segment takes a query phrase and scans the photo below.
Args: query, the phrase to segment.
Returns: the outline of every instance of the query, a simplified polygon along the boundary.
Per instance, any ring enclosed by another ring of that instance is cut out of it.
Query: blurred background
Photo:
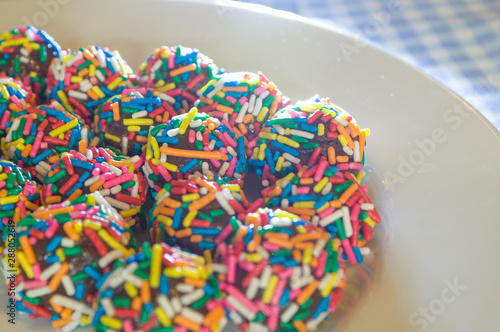
[[[495,0],[309,0],[241,0],[237,2],[252,3],[294,13],[334,27],[355,36],[359,44],[345,47],[342,51],[347,57],[355,57],[361,46],[371,43],[404,60],[439,81],[474,106],[500,130],[500,1]],[[233,0],[216,0],[230,5]]]

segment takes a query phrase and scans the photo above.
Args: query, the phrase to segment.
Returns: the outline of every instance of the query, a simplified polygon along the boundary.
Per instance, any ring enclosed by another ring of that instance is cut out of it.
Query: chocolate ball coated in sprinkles
[[[245,215],[247,203],[241,187],[243,183],[242,180],[209,179],[205,177],[197,177],[193,176],[186,180],[171,180],[164,190],[160,191],[150,214],[150,221],[151,239],[155,242],[163,241],[170,245],[178,246],[186,251],[205,256],[207,250],[212,254],[220,242],[219,235],[231,228],[231,223],[238,223],[237,215]]]
[[[74,150],[60,154],[45,178],[42,191],[43,201],[47,204],[57,203],[67,200],[73,201],[84,195],[99,192],[112,207],[117,209],[119,213],[131,227],[140,221],[140,217],[143,216],[142,205],[145,201],[145,182],[139,170],[142,164],[142,159],[138,156],[130,158],[118,154],[107,148],[91,148],[78,151]]]
[[[73,114],[58,106],[49,105],[47,106],[43,105],[34,108],[30,107],[23,111],[17,113],[17,117],[12,120],[12,124],[4,140],[1,141],[1,150],[5,159],[10,160],[14,162],[25,170],[29,171],[34,179],[42,184],[45,177],[50,170],[52,164],[60,153],[73,149],[77,149],[81,145],[87,146],[92,135],[88,127],[79,121],[79,118]]]
[[[304,167],[296,174],[291,173],[262,192],[267,207],[278,208],[298,215],[303,219],[324,230],[340,240],[345,258],[352,264],[357,264],[363,262],[363,254],[367,254],[371,251],[366,245],[373,237],[374,227],[382,221],[372,201],[367,192],[367,187],[360,184],[365,173],[359,172],[356,177],[351,171],[340,172],[336,166],[329,166],[326,157],[321,157],[319,163],[311,168]]]
[[[32,92],[31,88],[25,86],[19,81],[4,75],[0,75],[0,138],[5,137],[7,131],[12,124],[12,119],[16,117],[18,112],[22,111],[29,107],[36,107],[39,103],[38,97]]]
[[[140,252],[125,259],[115,264],[99,293],[99,301],[97,309],[92,321],[97,331],[158,331],[215,332],[222,331],[227,323],[220,293],[219,284],[212,271],[205,263],[204,258],[184,252],[177,248],[173,248],[163,243],[154,245],[150,247],[148,243],[143,243]]]
[[[49,67],[53,60],[59,58],[61,49],[58,43],[49,35],[45,31],[29,26],[21,26],[12,30],[3,32],[0,36],[0,75],[6,75],[22,82],[25,86],[29,86],[36,95],[40,97],[42,101],[46,100],[45,89],[46,91],[46,79],[49,71]]]
[[[262,126],[268,118],[291,102],[263,73],[239,72],[235,73],[228,73],[217,76],[202,88],[200,98],[196,105],[200,112],[205,112],[218,119],[226,119],[237,137],[243,136],[246,145],[251,144],[255,144]]]
[[[6,262],[2,259],[2,270],[7,271],[16,270],[16,291],[15,298],[18,310],[32,314],[31,318],[42,318],[51,320],[52,327],[70,331],[79,326],[88,325],[95,313],[94,304],[97,300],[98,291],[106,281],[112,268],[118,259],[128,257],[135,252],[135,241],[125,223],[118,213],[98,194],[83,196],[72,202],[67,201],[61,204],[54,204],[35,211],[18,222],[16,229],[16,267],[7,266]],[[7,246],[4,251],[9,251]]]
[[[79,115],[87,125],[91,125],[93,121],[95,111],[105,102],[115,95],[120,94],[126,87],[126,81],[128,76],[132,75],[132,70],[116,50],[112,52],[109,49],[91,45],[68,54],[63,51],[60,58],[53,63],[47,77],[47,96],[51,99],[55,99],[63,105],[66,109]]]
[[[320,323],[325,320],[330,313],[335,311],[342,295],[345,282],[345,266],[339,256],[339,239],[331,240],[329,234],[292,214],[280,210],[262,209],[246,216],[245,226],[233,230],[234,237],[218,246],[218,251],[214,258],[214,264],[210,265],[218,275],[230,320],[242,331],[315,331]]]
[[[134,90],[122,95],[118,95],[101,105],[97,111],[94,120],[94,130],[100,141],[105,146],[112,146],[128,156],[141,155],[143,148],[147,143],[149,128],[163,123],[167,123],[171,117],[177,115],[172,106],[174,101],[173,98],[163,93],[154,92],[151,90],[146,90],[144,95],[138,90]]]
[[[247,145],[247,153],[251,156],[248,163],[262,179],[264,185],[274,184],[276,180],[285,176],[290,173],[296,173],[304,166],[311,167],[318,164],[320,157],[326,157],[329,166],[335,166],[341,171],[351,170],[356,171],[362,169],[364,164],[364,152],[366,137],[370,133],[369,129],[360,129],[356,122],[349,113],[334,104],[327,98],[321,99],[317,95],[309,100],[297,103],[278,112],[267,121],[264,128],[259,134],[258,140]]]
[[[198,98],[200,94],[199,90],[217,74],[224,73],[214,63],[212,59],[202,53],[198,50],[179,45],[177,46],[163,46],[154,50],[153,54],[146,61],[140,65],[139,74],[139,86],[160,91],[174,98],[176,102],[172,105],[177,113],[186,113],[191,109]]]
[[[39,192],[41,188],[33,181],[29,172],[25,171],[14,163],[1,159],[0,160],[0,246],[4,244],[10,229],[16,225],[9,224],[9,219],[15,223],[22,219],[38,208],[40,204],[39,199]]]
[[[145,152],[145,162],[143,170],[149,184],[153,198],[173,179],[185,179],[192,175],[200,176],[204,175],[210,178],[217,174],[222,177],[235,178],[244,178],[246,174],[246,161],[242,139],[237,139],[226,121],[221,121],[199,112],[194,107],[188,113],[173,117],[168,124],[162,124],[152,128]]]

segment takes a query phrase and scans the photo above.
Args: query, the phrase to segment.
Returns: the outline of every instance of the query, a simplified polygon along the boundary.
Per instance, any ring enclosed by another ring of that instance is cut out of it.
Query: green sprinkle
[[[306,318],[310,315],[310,310],[303,310],[305,311],[301,311],[295,315],[292,319],[292,321],[302,320]],[[307,301],[311,300],[312,302],[312,299],[310,299]]]
[[[159,177],[157,176],[159,175],[151,174],[148,176],[148,180],[149,179],[153,181],[158,181]]]
[[[340,218],[334,221],[336,227],[337,227],[340,240],[342,240],[346,239],[346,237],[344,227],[341,219]]]
[[[82,253],[82,251],[81,247],[73,247],[71,248],[64,248],[63,251],[66,257],[67,256],[76,256]]]
[[[209,215],[205,213],[200,211],[198,214],[198,216],[200,219],[207,220],[211,222],[213,222],[213,218]]]
[[[210,296],[206,295],[205,296],[191,304],[192,309],[197,310],[202,308],[206,303],[210,301]]]
[[[61,224],[63,224],[69,221],[71,221],[71,217],[69,213],[60,213],[62,214],[57,214],[53,217]],[[85,201],[86,203],[86,200]]]
[[[307,143],[309,142],[309,140],[303,137],[299,136],[292,135],[291,139],[299,143]],[[303,144],[305,145],[307,144]]]
[[[20,61],[18,57],[17,57],[15,58],[14,59],[14,72],[16,73],[20,73],[21,69],[20,68]]]
[[[73,200],[70,204],[70,205],[74,205],[82,203],[86,203],[87,201],[87,195],[83,195]],[[57,217],[58,215],[55,216],[57,220]]]
[[[24,296],[23,299],[24,300],[28,302],[33,304],[38,305],[41,303],[41,299],[39,297],[35,298],[31,298],[31,297]]]
[[[76,283],[76,282],[85,280],[87,277],[87,275],[83,272],[79,272],[81,273],[78,273],[72,276],[71,279],[74,282],[72,283]]]
[[[90,60],[88,60],[78,66],[77,69],[77,71],[80,71],[84,69],[85,68],[89,67],[92,63],[92,61]]]
[[[40,45],[39,53],[39,57],[41,62],[46,62],[47,60],[47,51],[45,46],[44,45]]]
[[[209,212],[209,215],[214,218],[220,217],[224,215],[224,210],[220,209],[216,210],[214,210]]]
[[[321,145],[318,143],[305,143],[307,144],[303,144],[302,148],[305,149],[315,149]]]
[[[131,299],[126,297],[118,297],[113,300],[113,304],[117,307],[126,307],[124,308],[130,307],[131,303]]]

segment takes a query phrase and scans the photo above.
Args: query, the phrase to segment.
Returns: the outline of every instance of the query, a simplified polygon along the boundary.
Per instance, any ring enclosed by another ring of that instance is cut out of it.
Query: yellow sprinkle
[[[290,128],[286,128],[285,131],[285,135],[290,135],[291,128],[290,130]]]
[[[188,194],[182,195],[182,202],[192,202],[198,200],[200,197],[200,195],[196,193],[190,193],[192,194]]]
[[[91,89],[99,98],[103,98],[107,96],[102,91],[99,86],[94,86]]]
[[[186,228],[190,227],[191,221],[196,217],[197,213],[197,211],[190,211],[186,216],[184,219],[183,224],[184,227]]]
[[[326,203],[322,206],[320,208],[316,209],[318,213],[320,213],[327,208],[331,206],[330,205],[328,202]]]
[[[260,137],[265,139],[276,140],[278,135],[273,133],[261,132],[259,134]]]
[[[269,110],[267,106],[263,106],[265,107],[262,107],[258,115],[256,120],[259,122],[260,122],[264,121]]]
[[[309,265],[310,261],[311,263],[312,255],[312,248],[305,248],[303,254],[303,259],[302,261],[304,265]]]
[[[170,278],[174,278],[178,279],[182,277],[182,269],[179,267],[172,267],[168,268],[165,268],[163,274],[168,277]]]
[[[157,306],[154,310],[158,319],[162,325],[162,326],[166,327],[170,327],[171,325],[171,321],[160,306]]]
[[[259,152],[259,148],[258,147],[254,147],[253,151],[253,155],[252,158],[254,159],[258,159]]]
[[[96,205],[95,199],[93,195],[88,195],[87,198],[87,204],[92,205]]]
[[[123,81],[122,77],[118,77],[110,83],[107,87],[108,89],[112,91],[116,90],[116,89]]]
[[[121,330],[122,328],[122,321],[119,319],[114,318],[104,315],[102,317],[101,315],[100,321],[102,324],[112,329],[117,330]]]
[[[165,85],[165,82],[162,80],[160,80],[156,85],[159,90],[163,92],[167,92],[176,88],[176,86],[174,82]],[[161,84],[159,83],[162,82]]]
[[[281,172],[283,164],[285,160],[283,156],[280,156],[277,161],[276,164],[275,169],[277,172]]]
[[[160,156],[160,152],[158,143],[156,139],[157,138],[151,137],[151,147],[153,152],[154,158],[159,160]]]
[[[30,279],[33,279],[34,277],[34,272],[33,272],[31,264],[28,261],[24,253],[25,252],[19,251],[16,254],[21,266],[25,272],[26,276]]]
[[[315,201],[305,201],[303,202],[297,202],[293,203],[293,206],[299,208],[314,208]]]
[[[347,141],[345,137],[341,134],[338,135],[338,140],[339,140],[343,147],[347,145]]]
[[[318,136],[323,136],[324,134],[324,124],[320,123],[319,125],[318,123]]]
[[[120,211],[120,215],[125,218],[127,217],[136,215],[138,212],[138,210],[134,208],[130,208],[132,209],[124,210]]]
[[[121,141],[120,137],[114,135],[108,134],[110,133],[105,133],[105,138],[114,142],[118,143],[122,142]]]
[[[324,289],[320,291],[321,296],[324,297],[328,296],[336,283],[338,278],[338,275],[335,273],[330,274],[332,275],[331,279],[327,285]]]
[[[6,196],[8,197],[4,197],[0,198],[0,205],[4,205],[13,203],[17,203],[19,200],[18,196]]]
[[[124,125],[128,126],[139,125],[137,126],[144,125],[152,125],[154,124],[154,120],[152,119],[124,119],[123,122]]]
[[[172,227],[173,222],[172,218],[169,217],[164,215],[158,215],[157,218],[158,221],[170,227],[171,225]]]
[[[257,253],[249,253],[248,255],[247,253],[246,260],[249,262],[255,263],[260,262],[263,258],[261,254]]]
[[[313,187],[313,191],[316,193],[319,193],[326,185],[329,181],[329,179],[328,177],[324,177]]]
[[[225,93],[219,90],[220,91],[218,91],[214,94],[220,98],[224,99],[225,97]]]
[[[226,185],[221,185],[221,189],[227,189],[231,192],[238,192],[242,189],[241,188],[239,185],[235,184],[224,184]]]
[[[82,82],[83,78],[84,77],[78,76],[72,76],[70,80],[71,83],[78,83]]]
[[[362,220],[367,223],[371,228],[374,228],[376,224],[370,217],[368,217]]]
[[[78,233],[82,233],[83,229],[83,225],[81,224],[84,224],[80,221],[76,222],[77,221],[73,222],[73,229]]]
[[[141,127],[139,126],[128,126],[127,129],[129,132],[139,132],[141,129]]]
[[[127,294],[130,298],[133,298],[137,296],[138,294],[138,289],[132,284],[128,282],[126,282],[124,286],[124,288]]]
[[[95,77],[96,73],[96,68],[94,64],[91,64],[89,67],[89,77]]]
[[[70,111],[74,111],[73,107],[72,106],[69,102],[64,91],[62,90],[58,90],[57,93],[58,97],[60,98],[61,102],[66,109]]]
[[[91,321],[88,315],[82,315],[80,319],[80,326],[86,326],[90,324],[91,322]]]
[[[260,145],[259,151],[258,155],[258,158],[256,159],[260,160],[264,160],[265,158],[265,151],[267,147],[267,144],[263,143],[261,144]]]
[[[66,258],[64,252],[62,248],[58,248],[55,252],[56,256],[58,256],[60,260],[58,260],[62,263],[63,261],[64,263]]]
[[[159,287],[160,281],[161,267],[162,247],[158,244],[154,244],[152,250],[152,255],[150,271],[150,284],[151,288],[155,289]]]
[[[277,140],[279,142],[286,145],[290,146],[294,148],[299,148],[300,146],[301,145],[297,142],[285,137],[281,135],[278,135]]]
[[[212,258],[211,251],[207,249],[205,251],[204,249],[203,255],[205,259],[207,264],[211,264],[212,262]]]
[[[173,172],[177,172],[178,170],[178,166],[170,163],[165,162],[167,163],[162,163],[163,166],[169,171]]]
[[[179,128],[179,134],[181,134],[181,135],[185,133],[187,129],[189,124],[195,116],[197,114],[198,110],[197,108],[193,107],[188,113],[186,117],[183,120]]]
[[[210,80],[204,87],[202,87],[201,91],[202,95],[207,88],[208,87],[212,85],[216,82],[218,81],[215,79]]]
[[[276,275],[272,275],[266,288],[262,297],[262,302],[266,303],[266,304],[270,303],[271,300],[275,289],[279,280],[279,277]]]
[[[307,233],[307,229],[303,226],[297,226],[297,228],[296,228],[299,233],[302,234],[303,234]]]

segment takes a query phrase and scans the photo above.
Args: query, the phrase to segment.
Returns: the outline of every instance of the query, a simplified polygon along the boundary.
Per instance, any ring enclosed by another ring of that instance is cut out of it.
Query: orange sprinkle
[[[118,102],[114,102],[112,105],[113,120],[115,121],[119,121],[120,119],[120,113],[119,104]]]
[[[255,117],[251,114],[248,114],[248,113],[244,116],[243,121],[243,123],[246,124],[251,123],[254,118]]]
[[[170,71],[170,76],[172,77],[177,76],[189,71],[193,71],[196,70],[196,65],[197,64],[193,63]]]
[[[239,92],[244,92],[248,91],[248,87],[246,86],[223,86],[222,91],[224,92],[228,91]]]
[[[341,208],[343,204],[338,200],[335,200],[330,202],[330,206],[334,208]]]
[[[69,318],[73,312],[74,311],[69,308],[65,308],[61,311],[60,316],[64,319]]]
[[[52,327],[57,328],[62,327],[68,324],[72,321],[71,317],[67,318],[62,318],[51,322],[52,326]]]
[[[330,165],[335,165],[336,161],[335,154],[335,148],[330,146],[327,150],[328,156],[328,160]]]
[[[204,319],[203,324],[205,326],[212,327],[218,324],[220,321],[225,315],[225,314],[224,310],[220,307],[216,307],[206,315]]]
[[[94,101],[99,99],[98,95],[93,91],[89,89],[87,92],[88,96],[92,99],[94,100]],[[85,70],[89,71],[85,68],[84,70]]]
[[[314,209],[305,208],[301,208],[290,206],[287,209],[288,212],[299,215],[304,216],[314,216],[316,213]]]
[[[100,179],[98,180],[93,184],[89,187],[90,192],[92,193],[96,191],[103,185],[105,181],[103,181]]]
[[[343,204],[345,204],[348,199],[355,193],[358,187],[357,184],[354,183],[348,187],[342,194],[339,199],[339,201]]]
[[[180,208],[182,204],[181,202],[173,199],[169,197],[165,197],[162,202],[163,205],[168,207],[176,209],[176,208]]]
[[[194,243],[198,243],[202,241],[203,240],[202,235],[193,235],[190,237],[190,241]]]
[[[175,237],[178,238],[182,238],[187,237],[192,235],[192,228],[184,228],[186,229],[182,229],[175,232]]]
[[[26,208],[32,211],[35,211],[39,206],[31,202],[27,201],[24,203]]]
[[[32,146],[31,144],[27,144],[24,148],[22,152],[21,151],[21,155],[23,158],[27,158],[31,150]]]
[[[314,179],[312,178],[301,178],[299,181],[300,184],[303,185],[309,185],[314,183]]]
[[[358,126],[351,121],[351,122],[348,123],[348,127],[350,130],[350,135],[352,138],[356,138],[360,133],[360,131],[359,126]]]
[[[213,103],[214,101],[211,99],[207,98],[203,96],[200,96],[199,98],[201,102],[202,102],[208,105]]]
[[[311,242],[299,242],[294,244],[295,248],[303,250],[309,248],[314,248],[314,244]]]
[[[61,266],[59,270],[55,273],[48,285],[48,288],[53,291],[57,291],[56,290],[61,282],[62,277],[67,274],[70,268],[68,263],[64,262]]]
[[[65,213],[69,213],[74,211],[74,208],[71,206],[67,206],[69,207],[65,207],[54,209],[48,209],[38,210],[33,212],[33,218],[38,219],[47,219],[52,217],[57,214]]]
[[[56,303],[52,300],[52,296],[49,300],[50,305],[55,309],[53,310],[57,313],[60,313],[63,309],[64,308],[60,305]]]
[[[194,331],[199,331],[201,328],[202,327],[198,324],[181,315],[176,315],[174,318],[174,322],[176,325],[180,325],[183,326],[189,330]]]
[[[313,282],[306,286],[298,297],[297,296],[296,302],[300,305],[304,304],[312,295],[316,290],[318,286],[319,282],[318,280],[314,280]]]
[[[149,303],[151,299],[151,295],[150,286],[148,282],[147,281],[143,281],[141,287],[140,293],[141,301],[144,303]]]
[[[280,196],[282,192],[282,188],[281,187],[277,187],[273,189],[268,193],[269,198],[270,197],[275,197]]]
[[[28,236],[23,236],[19,238],[19,242],[20,242],[22,249],[29,263],[33,265],[34,264],[37,262],[36,259],[33,249],[29,242]]]
[[[60,196],[50,196],[45,198],[45,203],[51,204],[56,203],[60,203],[62,199]]]
[[[59,156],[57,155],[53,155],[55,156],[50,156],[48,160],[49,160],[49,164],[54,164],[59,160]]]
[[[88,68],[85,68],[81,70],[76,74],[81,77],[87,75],[89,72]],[[89,91],[91,91],[90,89]]]
[[[81,196],[83,193],[81,189],[78,189],[74,191],[68,198],[69,201],[72,201]]]
[[[254,231],[254,236],[247,246],[247,250],[250,252],[255,252],[257,248],[260,244],[262,239],[261,235],[255,232]]]
[[[293,253],[293,258],[298,262],[302,261],[302,252],[300,250],[296,249],[294,249],[292,255]]]
[[[238,123],[238,128],[242,135],[243,135],[247,134],[248,130],[246,126],[242,123],[240,123],[239,125]]]
[[[210,192],[208,194],[196,201],[192,203],[188,206],[189,211],[195,211],[199,210],[210,203],[215,199],[215,194]]]
[[[73,228],[73,222],[68,222],[63,225],[64,232],[65,231],[69,238],[75,241],[79,241],[80,240],[80,236]]]
[[[302,166],[302,168],[298,171],[297,175],[300,179],[301,178],[303,174],[308,168],[307,166]]]
[[[360,154],[360,158],[362,161],[364,150],[366,138],[366,134],[365,131],[362,131],[359,136],[359,140]]]
[[[80,140],[79,143],[79,147],[78,152],[84,155],[85,155],[86,151],[86,145],[84,140]]]
[[[216,110],[221,112],[229,114],[233,114],[234,113],[234,109],[228,106],[222,105],[223,104],[219,104],[216,106]]]
[[[349,160],[348,156],[338,156],[336,157],[337,161],[337,162],[342,163],[347,163]]]
[[[285,233],[270,232],[266,232],[265,234],[264,232],[264,238],[267,240],[271,238],[275,238],[287,241],[289,241],[289,235]]]
[[[167,234],[171,237],[173,237],[175,235],[175,231],[172,227],[166,226],[164,226],[164,229]],[[159,232],[156,234],[160,234]]]
[[[161,147],[159,151],[168,155],[179,157],[195,158],[204,159],[211,159],[227,161],[229,156],[221,152],[217,151],[204,151],[184,150],[167,147]]]
[[[307,241],[316,240],[321,238],[321,233],[317,232],[311,232],[313,233],[308,233],[300,234],[296,235],[291,238],[292,243],[297,244],[295,243]]]
[[[134,297],[131,304],[131,308],[135,310],[140,310],[142,307],[142,302],[140,297],[138,296]]]
[[[338,132],[344,136],[347,142],[347,146],[351,149],[354,149],[354,142],[353,142],[351,137],[347,132],[345,128],[345,127],[340,124],[337,127]]]
[[[301,320],[297,320],[292,323],[295,329],[300,332],[308,332],[308,328],[307,327]]]
[[[268,239],[268,242],[275,244],[283,248],[287,249],[291,249],[293,248],[293,244],[290,241],[281,239],[281,238],[276,237],[272,237]],[[270,233],[265,233],[268,234]]]
[[[206,283],[203,279],[189,278],[185,278],[184,281],[185,283],[199,288],[203,288],[206,284]]]

